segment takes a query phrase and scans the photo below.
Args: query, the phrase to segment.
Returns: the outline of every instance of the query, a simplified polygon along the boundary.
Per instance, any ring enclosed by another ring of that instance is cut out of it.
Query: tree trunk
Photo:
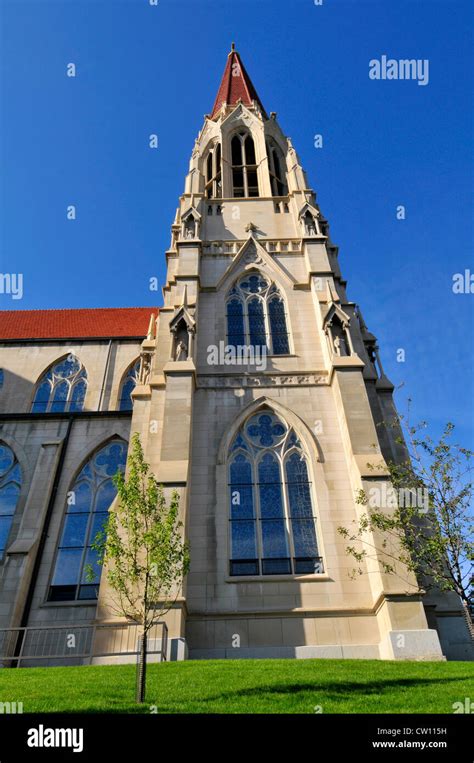
[[[137,667],[137,680],[136,703],[142,703],[145,701],[146,687],[146,676],[147,654],[147,633],[145,630],[140,640],[140,644],[139,661]]]

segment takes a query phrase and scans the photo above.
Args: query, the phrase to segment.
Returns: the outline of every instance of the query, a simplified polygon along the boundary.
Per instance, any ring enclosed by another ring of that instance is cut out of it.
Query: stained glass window
[[[284,302],[276,286],[258,273],[253,272],[241,278],[242,279],[230,290],[227,301],[227,344],[236,348],[240,346],[251,346],[274,355],[280,355],[289,354],[290,350]]]
[[[268,305],[270,328],[273,346],[273,353],[277,355],[289,353],[289,346],[284,304],[280,297],[274,296],[269,301]]]
[[[87,387],[85,379],[80,379],[73,387],[69,407],[69,411],[82,411],[83,409],[84,403]]]
[[[87,374],[85,369],[75,356],[71,355],[53,366],[42,376],[38,383],[32,407],[32,413],[59,413],[68,411],[73,412],[83,410],[87,386]]]
[[[287,431],[286,425],[272,412],[269,411],[264,413],[258,413],[250,418],[246,426],[247,437],[251,439],[254,446],[266,447],[275,445]]]
[[[230,506],[231,528],[231,556],[240,574],[258,574],[257,561],[256,522],[254,508],[254,490],[251,464],[246,455],[238,453],[230,465]]]
[[[131,395],[138,381],[140,362],[138,359],[128,370],[122,382],[120,390],[119,401],[119,410],[123,411],[124,410],[128,411],[133,409],[133,403]]]
[[[20,494],[22,478],[20,466],[12,450],[4,443],[0,443],[0,560],[3,558],[7,544],[8,538],[16,508]]]
[[[313,549],[317,547],[315,529],[312,513],[311,496],[306,463],[300,454],[295,452],[286,459],[286,472],[289,503],[291,512],[290,516],[295,554],[297,561],[298,571],[303,572],[307,571],[312,572],[310,559],[312,555]]]
[[[253,294],[261,293],[267,289],[269,285],[267,281],[263,277],[258,274],[253,274],[241,280],[239,284],[240,288],[243,292],[247,292]]]
[[[275,456],[268,451],[260,461],[258,469],[262,546],[262,561],[264,574],[290,573],[290,557],[283,503],[282,487],[279,464]]]
[[[245,345],[246,342],[245,337],[244,321],[243,304],[240,299],[234,298],[227,303],[227,312],[228,344],[235,347]]]
[[[94,454],[86,463],[76,478],[67,496],[66,512],[58,549],[49,595],[51,601],[72,600],[97,599],[101,568],[97,563],[96,551],[91,547],[97,535],[104,527],[107,520],[109,508],[116,495],[116,488],[111,478],[119,471],[124,471],[126,462],[127,444],[122,440],[114,439]],[[86,575],[90,565],[94,571],[94,577],[91,581]]]
[[[254,346],[266,346],[266,334],[263,302],[259,299],[255,297],[249,301],[248,306],[249,336],[250,344]]]
[[[305,574],[323,571],[322,560],[319,556],[310,482],[306,457],[296,433],[270,409],[265,408],[249,418],[240,428],[230,445],[229,456],[230,524],[231,548],[230,571],[231,576],[294,574]]]

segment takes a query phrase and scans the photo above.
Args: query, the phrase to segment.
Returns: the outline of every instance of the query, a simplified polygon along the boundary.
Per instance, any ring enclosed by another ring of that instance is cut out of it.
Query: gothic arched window
[[[218,142],[209,152],[207,157],[206,164],[205,181],[206,179],[205,190],[205,196],[210,199],[222,197],[222,181],[221,158],[221,147]]]
[[[20,466],[12,450],[4,443],[0,441],[0,561],[4,554],[13,519],[20,494],[22,478]]]
[[[134,364],[130,366],[123,379],[121,384],[119,398],[119,410],[124,411],[129,411],[133,409],[133,402],[131,396],[131,394],[138,382],[138,377],[140,365],[140,360],[137,360]]]
[[[87,374],[85,369],[75,356],[69,355],[51,367],[41,378],[38,383],[32,407],[32,412],[38,413],[71,411],[70,412],[82,411],[83,409],[87,386]]]
[[[251,273],[241,278],[231,290],[227,299],[227,344],[235,347],[249,345],[267,347],[269,354],[279,355],[290,354],[289,339],[284,302],[277,287],[258,273]]]
[[[230,576],[294,574],[310,574],[323,572],[323,563],[318,551],[315,520],[306,455],[295,432],[271,410],[264,409],[253,415],[242,425],[232,441],[228,457],[229,502],[230,506]]]
[[[287,196],[288,190],[286,179],[286,174],[284,168],[285,163],[283,155],[276,143],[272,141],[267,141],[267,151],[270,179],[273,196]]]
[[[257,169],[254,141],[248,132],[244,131],[237,133],[232,139],[231,146],[233,197],[259,197]]]
[[[116,489],[112,479],[118,470],[124,471],[126,461],[127,445],[123,440],[114,439],[90,457],[75,479],[68,493],[65,517],[57,553],[53,576],[49,592],[49,600],[56,601],[97,599],[101,568],[97,563],[97,553],[91,546],[107,520],[109,508],[116,494]],[[92,581],[88,579],[89,564],[92,568],[95,576]]]

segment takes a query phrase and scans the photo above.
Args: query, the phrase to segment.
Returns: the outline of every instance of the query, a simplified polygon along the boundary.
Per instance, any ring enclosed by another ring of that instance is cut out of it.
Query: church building
[[[438,660],[471,658],[470,636],[461,604],[453,593],[421,594],[411,574],[386,575],[376,552],[364,561],[364,574],[351,578],[354,562],[337,527],[352,527],[364,509],[355,501],[359,490],[377,487],[384,496],[389,479],[384,463],[405,457],[390,424],[396,414],[392,385],[383,372],[376,338],[365,325],[359,306],[348,299],[336,245],[290,139],[282,132],[274,112],[267,113],[233,45],[215,101],[195,142],[182,196],[172,226],[162,307],[0,312],[0,663],[8,634],[26,626],[54,634],[54,627],[118,622],[110,607],[106,574],[87,579],[86,566],[94,563],[92,540],[116,497],[111,476],[126,463],[128,440],[138,431],[149,465],[168,495],[178,489],[183,523],[190,546],[191,567],[176,603],[166,617],[170,658],[310,657]]]

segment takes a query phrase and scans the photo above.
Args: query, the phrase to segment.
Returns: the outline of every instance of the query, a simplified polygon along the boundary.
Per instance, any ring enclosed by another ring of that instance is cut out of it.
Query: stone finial
[[[153,312],[150,316],[150,318],[149,325],[147,335],[147,340],[153,340],[155,337],[155,315]]]

